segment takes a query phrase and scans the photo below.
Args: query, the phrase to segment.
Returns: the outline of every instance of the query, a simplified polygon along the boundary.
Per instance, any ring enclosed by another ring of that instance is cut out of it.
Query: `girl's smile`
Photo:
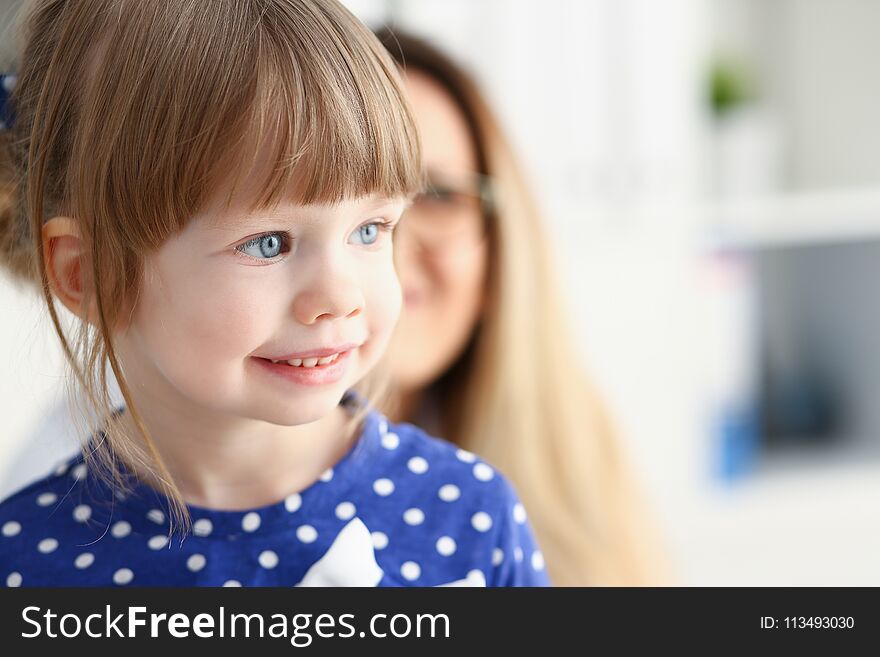
[[[354,346],[340,351],[333,351],[331,355],[320,358],[315,357],[278,360],[257,357],[253,358],[265,371],[285,380],[302,385],[322,385],[336,383],[343,378],[349,366],[350,356],[359,346]]]

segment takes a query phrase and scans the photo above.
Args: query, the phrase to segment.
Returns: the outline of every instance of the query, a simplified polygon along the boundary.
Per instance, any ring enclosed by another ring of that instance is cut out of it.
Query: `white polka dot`
[[[520,524],[524,524],[526,522],[527,516],[525,509],[522,503],[519,502],[514,505],[513,510],[513,516],[516,522]]]
[[[74,562],[75,567],[79,569],[83,569],[87,568],[93,564],[95,559],[94,555],[88,551],[77,556]]]
[[[115,523],[111,529],[111,534],[116,538],[123,538],[131,533],[131,525],[126,521],[120,521]]]
[[[57,540],[53,538],[46,538],[41,541],[38,545],[38,551],[42,553],[47,554],[53,552],[59,545]]]
[[[386,478],[380,478],[374,482],[373,487],[374,491],[379,495],[383,496],[387,496],[391,494],[394,490],[394,484],[390,479]]]
[[[420,566],[416,562],[410,561],[404,562],[401,567],[401,573],[405,579],[412,581],[416,580],[421,574]]]
[[[123,585],[127,584],[131,582],[134,576],[132,570],[125,568],[121,568],[114,572],[113,579],[114,583],[118,585]]]
[[[204,555],[197,553],[191,555],[187,560],[186,564],[188,569],[193,572],[197,572],[203,569],[206,564],[206,559]]]
[[[317,539],[317,531],[312,525],[302,525],[297,528],[296,535],[299,540],[304,543],[310,543]]]
[[[22,575],[17,572],[13,572],[6,578],[6,585],[9,587],[20,587],[22,582]]]
[[[71,475],[78,481],[82,479],[86,474],[87,471],[85,463],[80,463],[71,470]]]
[[[193,523],[193,533],[197,536],[205,537],[211,534],[213,527],[211,520],[207,518],[201,518]]]
[[[423,474],[429,469],[429,465],[425,458],[418,456],[416,456],[411,458],[408,462],[408,467],[410,471],[416,474]]]
[[[54,473],[56,476],[60,476],[66,473],[68,468],[68,463],[64,462],[63,462],[55,469]]]
[[[157,524],[163,524],[165,520],[164,514],[161,510],[157,509],[151,509],[147,514],[147,518],[153,522]]]
[[[92,510],[88,505],[82,504],[76,507],[73,511],[73,515],[74,519],[78,522],[84,522],[88,520],[91,516]]]
[[[2,532],[3,536],[7,537],[11,537],[17,535],[21,530],[21,525],[16,521],[9,521],[4,524],[2,528]]]
[[[544,559],[541,551],[537,550],[532,554],[531,563],[534,570],[542,570],[544,567]]]
[[[373,545],[376,549],[384,549],[388,544],[388,538],[386,534],[379,531],[375,531],[371,533]]]
[[[404,511],[403,518],[406,523],[412,526],[420,525],[424,520],[425,517],[423,512],[417,508],[411,508]]]
[[[149,539],[148,544],[149,548],[154,550],[158,550],[163,548],[167,544],[168,540],[167,536],[161,535],[155,535]]]
[[[223,587],[240,587],[242,586],[240,582],[236,580],[226,580],[228,581],[224,582]]]
[[[481,481],[488,481],[492,479],[494,475],[494,471],[488,464],[484,463],[477,463],[473,469],[473,473],[476,478]]]
[[[242,518],[242,527],[244,531],[253,532],[259,528],[261,523],[261,519],[258,513],[254,512],[249,512]]]
[[[352,518],[356,513],[356,509],[355,505],[348,501],[338,504],[335,510],[335,513],[338,518],[342,520],[348,520]]]
[[[521,547],[518,546],[514,548],[514,557],[517,562],[521,562],[523,559],[523,551]]]
[[[381,442],[384,448],[391,450],[396,449],[399,445],[399,436],[395,433],[391,432],[386,434],[382,436]]]
[[[6,91],[11,93],[14,89],[17,81],[17,76],[13,75],[6,75],[3,80],[3,86]]]
[[[466,450],[462,449],[458,449],[456,452],[456,456],[462,461],[469,463],[473,463],[476,459],[476,456],[472,453]]]
[[[467,573],[466,580],[474,586],[486,586],[486,579],[484,574],[481,570],[477,569],[473,569]]]
[[[277,554],[273,551],[269,550],[265,550],[258,555],[258,560],[260,564],[263,568],[270,569],[275,568],[279,561]]]
[[[302,499],[300,495],[295,493],[285,498],[285,507],[287,511],[292,513],[297,511],[301,507]]]
[[[333,468],[329,468],[323,472],[320,477],[320,480],[324,482],[329,482],[333,477],[334,472]]]
[[[455,484],[446,484],[439,489],[438,494],[441,500],[448,502],[452,502],[456,500],[460,497],[460,490]]]
[[[443,536],[436,542],[436,548],[439,553],[444,556],[450,556],[456,551],[456,545],[455,540],[448,536]]]
[[[379,430],[380,434],[386,434],[388,429],[388,424],[385,418],[379,420]]]
[[[116,491],[115,490],[114,495],[118,500],[123,502],[127,500],[127,496],[122,492],[120,491]]]
[[[487,532],[492,526],[492,518],[486,513],[481,511],[474,514],[471,521],[474,528],[481,532]]]
[[[501,564],[504,558],[504,553],[502,549],[497,547],[493,550],[492,557],[492,565],[497,566]]]
[[[45,492],[38,496],[37,501],[38,506],[47,506],[53,504],[57,499],[57,495],[52,492]]]

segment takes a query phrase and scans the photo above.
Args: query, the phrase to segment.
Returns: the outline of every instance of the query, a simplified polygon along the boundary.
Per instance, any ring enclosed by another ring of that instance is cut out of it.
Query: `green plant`
[[[707,89],[708,102],[714,117],[721,117],[732,110],[753,100],[755,96],[753,81],[749,71],[749,67],[740,60],[729,56],[716,55],[709,67]]]

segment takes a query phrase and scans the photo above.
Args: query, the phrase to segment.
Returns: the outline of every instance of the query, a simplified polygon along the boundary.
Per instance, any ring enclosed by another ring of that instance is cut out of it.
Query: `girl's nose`
[[[364,298],[359,285],[353,280],[323,275],[317,277],[315,283],[304,289],[297,295],[294,301],[294,313],[297,320],[303,324],[310,325],[322,319],[333,319],[356,316],[362,312],[364,307]]]

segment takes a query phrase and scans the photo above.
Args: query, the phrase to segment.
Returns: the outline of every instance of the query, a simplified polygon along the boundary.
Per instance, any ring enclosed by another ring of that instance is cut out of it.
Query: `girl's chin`
[[[342,399],[344,391],[337,395],[329,395],[324,399],[308,399],[293,400],[285,407],[266,412],[263,419],[274,424],[284,426],[294,426],[310,424],[325,419],[339,409],[339,403]]]

